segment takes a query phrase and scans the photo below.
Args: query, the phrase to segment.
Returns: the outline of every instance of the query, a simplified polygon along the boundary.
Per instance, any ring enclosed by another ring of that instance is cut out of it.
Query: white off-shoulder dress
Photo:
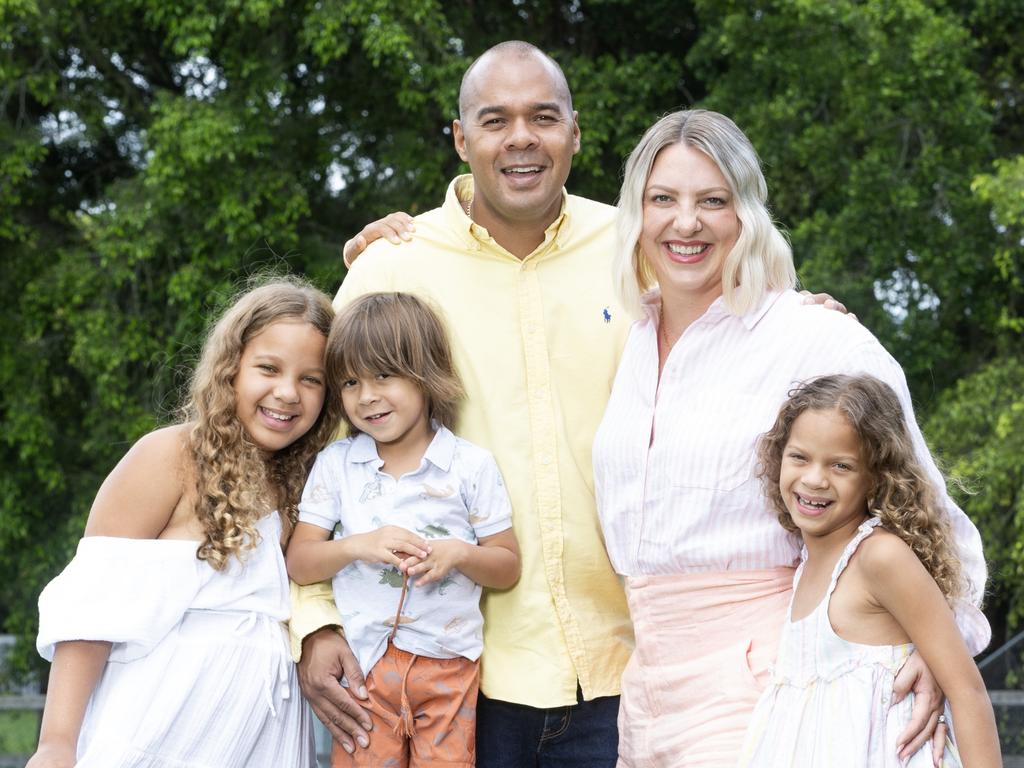
[[[288,582],[280,544],[281,524],[276,512],[258,522],[260,542],[220,573],[196,558],[196,541],[90,537],[82,539],[73,560],[39,597],[40,628],[36,647],[45,658],[52,659],[56,642],[75,640],[101,640],[113,642],[109,660],[89,702],[78,746],[78,768],[308,768],[315,764],[309,708],[301,697],[282,622],[289,618]]]
[[[914,644],[868,645],[844,640],[835,633],[828,618],[829,602],[841,575],[860,543],[873,532],[880,521],[872,517],[861,525],[835,566],[825,597],[806,618],[793,622],[791,602],[771,682],[756,706],[746,738],[738,768],[932,768],[932,745],[929,741],[904,762],[897,759],[896,741],[911,720],[913,693],[896,704],[892,700],[894,678],[914,649]],[[960,758],[953,743],[947,738],[941,768],[961,768]],[[798,582],[803,570],[802,563],[795,576],[794,587]],[[951,719],[948,704],[945,715]]]

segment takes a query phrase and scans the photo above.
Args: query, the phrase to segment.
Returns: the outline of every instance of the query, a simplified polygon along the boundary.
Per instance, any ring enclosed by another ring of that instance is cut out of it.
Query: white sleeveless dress
[[[861,525],[836,564],[824,599],[807,617],[793,623],[791,602],[770,684],[756,706],[741,754],[740,768],[932,768],[930,741],[903,764],[897,758],[896,741],[911,718],[913,694],[892,705],[893,679],[914,649],[913,644],[889,645],[867,645],[845,641],[834,632],[828,618],[828,605],[838,580],[860,542],[871,534],[880,521],[873,517]],[[961,768],[961,762],[953,744],[947,739],[942,768]],[[794,578],[794,592],[803,570],[802,563]],[[946,716],[951,721],[947,705]]]
[[[309,708],[301,697],[283,623],[289,616],[288,581],[280,543],[281,519],[274,512],[257,523],[261,542],[219,573],[196,557],[196,541],[88,537],[81,540],[75,558],[39,597],[40,627],[36,646],[45,658],[52,659],[55,643],[70,640],[104,640],[113,642],[110,658],[89,702],[78,746],[78,768],[308,768],[315,765]]]

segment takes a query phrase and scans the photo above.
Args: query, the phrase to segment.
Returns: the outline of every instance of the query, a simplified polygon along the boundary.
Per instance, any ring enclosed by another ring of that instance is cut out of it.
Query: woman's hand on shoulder
[[[803,303],[810,305],[821,305],[826,309],[837,311],[850,317],[855,320],[857,319],[856,315],[848,310],[843,303],[837,300],[827,293],[812,293],[806,289],[799,292],[803,298]]]
[[[124,456],[103,482],[92,505],[85,531],[85,536],[106,536],[130,538],[156,538],[167,526],[183,494],[186,456],[186,441],[189,425],[175,425],[151,432],[139,439]]]

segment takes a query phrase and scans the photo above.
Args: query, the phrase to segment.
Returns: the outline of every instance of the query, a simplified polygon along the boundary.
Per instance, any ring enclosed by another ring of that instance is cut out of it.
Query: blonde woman
[[[637,645],[624,674],[619,719],[619,766],[733,766],[752,710],[767,680],[790,594],[800,539],[780,527],[755,475],[755,445],[795,382],[828,373],[872,373],[899,393],[918,458],[940,488],[944,486],[917,427],[902,369],[868,331],[846,315],[807,304],[794,290],[796,280],[790,247],[767,210],[767,189],[758,158],[748,139],[728,117],[702,109],[669,114],[649,129],[627,161],[619,208],[615,279],[623,304],[643,317],[631,329],[593,452],[599,512],[612,565],[624,576]],[[950,520],[969,585],[959,609],[959,624],[973,653],[989,642],[989,627],[977,607],[987,578],[978,531],[944,492],[939,502]],[[932,696],[921,696],[919,715],[899,740],[900,754],[914,752],[934,730],[941,707]],[[920,673],[931,678],[915,656],[896,683],[904,693]]]

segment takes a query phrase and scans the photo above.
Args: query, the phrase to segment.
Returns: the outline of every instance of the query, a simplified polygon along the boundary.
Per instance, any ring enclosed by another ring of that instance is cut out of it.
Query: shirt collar
[[[450,469],[456,450],[456,438],[450,430],[435,421],[431,424],[435,430],[435,434],[424,455],[425,459],[441,470],[446,472]],[[358,433],[353,439],[352,445],[348,453],[349,461],[353,463],[366,463],[375,462],[378,468],[383,463],[379,456],[374,440],[367,433]]]
[[[473,222],[466,212],[463,201],[471,199],[474,192],[474,182],[471,174],[464,174],[454,178],[449,185],[443,206],[445,221],[452,231],[457,233],[470,250],[479,250],[484,243],[501,248],[490,236],[485,228]],[[570,236],[572,219],[567,191],[563,188],[561,192],[562,200],[560,213],[545,231],[544,240],[534,253],[544,251],[551,241],[555,240],[558,245],[563,245]]]
[[[757,307],[738,318],[748,330],[752,330],[781,296],[783,292],[777,291],[770,291],[765,294]],[[661,298],[660,289],[656,287],[643,294],[641,298],[642,309],[651,321],[657,323],[660,314]],[[720,296],[712,303],[698,321],[714,323],[733,315],[725,305],[724,297]]]
[[[741,319],[747,329],[752,330],[763,318],[781,296],[783,292],[779,291],[769,291],[764,296],[759,306],[742,316]]]
[[[435,434],[423,457],[439,469],[445,472],[449,471],[455,454],[457,445],[455,436],[450,430],[435,421],[431,424],[436,430]]]
[[[375,461],[381,463],[374,440],[368,434],[360,432],[355,435],[350,449],[348,454],[349,460],[353,463],[366,463]]]

